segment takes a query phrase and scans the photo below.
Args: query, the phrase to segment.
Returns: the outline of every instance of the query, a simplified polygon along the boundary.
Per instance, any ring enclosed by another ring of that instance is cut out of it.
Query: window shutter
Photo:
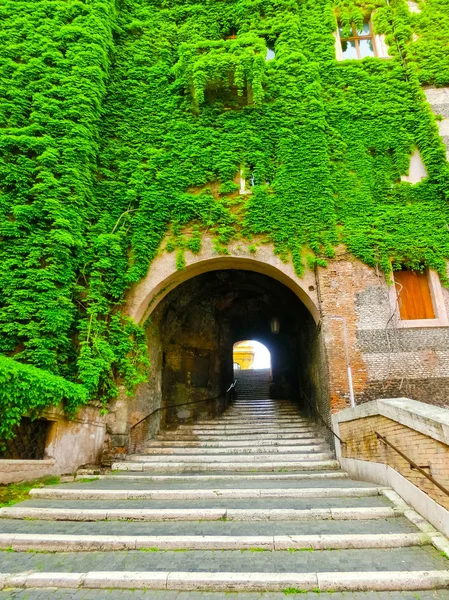
[[[434,319],[435,315],[429,283],[427,270],[423,272],[403,269],[403,270],[394,272],[394,276],[400,311],[401,320]]]

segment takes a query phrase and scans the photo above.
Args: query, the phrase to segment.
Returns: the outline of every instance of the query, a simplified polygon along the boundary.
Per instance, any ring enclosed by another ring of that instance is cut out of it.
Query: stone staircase
[[[236,392],[238,400],[250,400],[255,398],[259,400],[269,399],[270,395],[270,386],[272,378],[270,369],[260,369],[256,370],[234,370],[234,376],[237,382],[236,388]]]
[[[112,472],[57,486],[34,489],[29,500],[0,510],[0,548],[10,551],[0,553],[0,588],[17,591],[0,592],[0,598],[61,599],[145,598],[159,600],[284,598],[287,594],[307,599],[396,600],[449,600],[449,563],[441,550],[448,541],[413,511],[393,491],[368,483],[350,480],[340,468],[325,440],[319,436],[313,423],[299,415],[295,406],[286,401],[239,399],[220,418],[179,427],[176,431],[165,431],[148,441],[144,453],[114,464]]]

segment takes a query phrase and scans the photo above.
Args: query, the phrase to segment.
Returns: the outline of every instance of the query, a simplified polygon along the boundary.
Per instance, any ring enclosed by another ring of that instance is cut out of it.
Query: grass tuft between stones
[[[60,478],[55,476],[47,476],[39,479],[25,482],[9,484],[10,485],[0,485],[0,508],[3,507],[11,506],[28,498],[30,490],[34,488],[39,488],[60,483]]]

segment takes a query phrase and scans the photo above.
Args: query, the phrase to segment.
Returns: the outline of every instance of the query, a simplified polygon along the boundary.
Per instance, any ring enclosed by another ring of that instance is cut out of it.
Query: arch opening
[[[243,340],[233,344],[233,365],[234,371],[245,370],[271,370],[271,354],[267,347],[263,344],[256,340]]]
[[[276,279],[262,273],[234,268],[208,271],[190,278],[170,290],[152,312],[146,323],[146,333],[150,350],[151,373],[148,382],[140,386],[133,401],[130,418],[131,425],[153,410],[162,406],[165,410],[159,412],[159,422],[152,422],[150,431],[138,434],[131,446],[136,449],[140,440],[160,429],[175,427],[181,423],[215,416],[224,410],[228,401],[226,391],[235,379],[235,350],[241,343],[250,341],[264,349],[265,357],[261,363],[269,372],[269,396],[274,399],[295,401],[304,413],[310,414],[310,407],[305,402],[305,395],[312,402],[329,402],[329,397],[322,376],[325,359],[318,327],[311,313],[294,291]]]

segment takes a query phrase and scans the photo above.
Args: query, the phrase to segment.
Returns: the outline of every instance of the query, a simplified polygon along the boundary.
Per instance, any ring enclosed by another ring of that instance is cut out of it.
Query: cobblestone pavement
[[[139,509],[152,508],[156,509],[175,508],[193,508],[197,509],[204,508],[267,509],[301,509],[324,508],[383,507],[392,505],[384,496],[374,496],[373,497],[293,498],[280,498],[228,499],[221,498],[190,500],[185,499],[145,500],[99,500],[95,499],[77,500],[30,499],[20,503],[21,507],[85,509]]]
[[[355,572],[390,571],[393,564],[396,571],[446,570],[449,562],[431,545],[421,547],[410,547],[406,548],[306,551],[258,551],[258,549],[243,551],[198,551],[194,550],[180,551],[155,551],[151,548],[147,551],[109,552],[68,552],[64,553],[22,552],[0,552],[0,571],[4,573],[14,573],[27,571],[84,573],[90,571],[154,571],[258,573],[271,573],[341,572],[349,569]]]
[[[59,534],[82,535],[134,535],[138,536],[157,535],[233,535],[242,536],[249,535],[253,536],[286,535],[312,535],[317,533],[317,522],[285,521],[256,521],[250,522],[238,521],[149,522],[109,521],[85,522],[77,522],[0,519],[0,533]],[[416,532],[416,527],[404,518],[391,518],[365,521],[361,520],[357,521],[357,534],[379,534]],[[327,520],[319,523],[320,534],[340,535],[354,533],[354,524],[350,521]]]

